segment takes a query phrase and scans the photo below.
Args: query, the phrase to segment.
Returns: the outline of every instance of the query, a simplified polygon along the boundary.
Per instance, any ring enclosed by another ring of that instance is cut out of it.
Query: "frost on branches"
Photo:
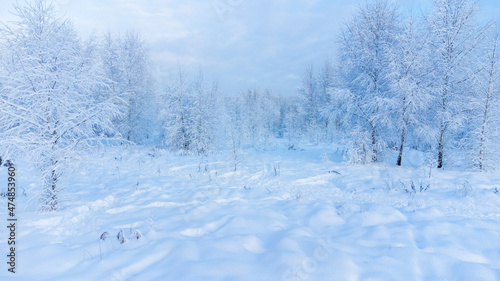
[[[42,210],[51,211],[58,209],[60,188],[58,184],[62,167],[74,158],[78,151],[96,146],[101,140],[101,136],[114,130],[110,121],[119,113],[98,67],[91,58],[93,46],[84,46],[78,39],[72,24],[69,20],[56,17],[53,6],[42,0],[32,2],[27,2],[25,6],[15,5],[15,13],[19,20],[10,26],[4,25],[1,30],[4,41],[2,45],[3,61],[1,66],[0,111],[0,144],[2,154],[12,158],[22,157],[39,168],[43,179],[43,189],[38,198]]]

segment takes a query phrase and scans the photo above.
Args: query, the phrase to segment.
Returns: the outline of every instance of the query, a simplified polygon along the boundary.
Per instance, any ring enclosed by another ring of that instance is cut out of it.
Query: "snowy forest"
[[[0,142],[4,159],[24,158],[41,169],[46,187],[41,199],[50,210],[57,208],[59,167],[73,161],[79,152],[105,145],[148,145],[189,154],[201,155],[232,150],[236,155],[241,148],[252,147],[265,150],[285,145],[288,149],[298,149],[303,142],[318,144],[340,143],[345,145],[345,162],[365,164],[389,159],[397,152],[396,165],[403,165],[406,150],[423,151],[437,168],[460,167],[476,170],[493,170],[500,159],[499,53],[497,55],[498,29],[492,22],[482,26],[476,23],[475,15],[479,7],[475,1],[438,0],[431,14],[423,16],[406,16],[388,1],[376,0],[362,6],[337,36],[338,60],[326,60],[323,66],[307,66],[297,93],[277,95],[265,90],[253,89],[230,96],[221,96],[216,81],[205,81],[201,71],[192,73],[182,69],[161,81],[155,80],[147,44],[138,33],[117,34],[111,31],[84,39],[79,38],[70,19],[60,17],[48,1],[36,1],[14,7],[19,22],[3,25],[2,32]]]
[[[343,25],[339,34],[331,34],[334,58],[325,58],[322,65],[306,65],[296,92],[277,94],[265,89],[253,88],[238,93],[222,94],[218,82],[207,79],[202,70],[185,69],[180,62],[176,72],[163,77],[156,73],[148,43],[137,31],[121,33],[110,29],[83,39],[70,18],[60,14],[51,1],[34,0],[16,3],[12,9],[18,21],[0,23],[0,162],[30,171],[27,204],[36,208],[35,215],[66,213],[74,202],[85,200],[78,196],[86,187],[71,192],[75,175],[100,163],[94,155],[106,156],[107,151],[134,151],[144,149],[150,152],[151,160],[162,155],[169,161],[191,162],[197,167],[185,172],[187,181],[204,179],[218,186],[216,197],[225,196],[221,171],[211,173],[215,159],[224,159],[225,173],[249,173],[248,181],[255,184],[259,168],[248,168],[247,160],[266,156],[265,170],[275,178],[286,173],[286,165],[271,156],[277,151],[288,153],[318,151],[324,161],[318,165],[337,165],[338,169],[328,168],[327,177],[339,176],[355,170],[362,176],[382,166],[388,169],[406,168],[423,173],[418,179],[413,175],[399,178],[389,171],[383,179],[389,190],[401,189],[406,192],[398,196],[415,211],[418,207],[414,197],[438,185],[431,177],[449,172],[451,179],[463,173],[485,180],[500,169],[500,46],[499,29],[494,20],[480,22],[477,17],[481,2],[469,0],[434,0],[430,12],[407,12],[390,0],[369,0],[360,5]],[[103,259],[102,243],[108,243],[103,229],[98,227],[100,239],[99,249],[88,246],[77,253],[93,260]],[[302,263],[287,280],[306,280],[322,271],[316,267]],[[101,177],[123,180],[127,178],[121,164],[105,164]],[[498,220],[498,188],[487,201],[491,219]],[[493,261],[498,252],[491,257],[482,280],[493,280],[499,275]],[[345,200],[360,200],[361,216],[369,199],[354,196],[359,190],[345,192]],[[127,278],[140,276],[140,271],[129,269],[108,280],[137,280]],[[131,177],[134,187],[129,194],[140,189],[148,180],[145,176]],[[458,184],[462,196],[457,202],[471,193],[471,179]],[[209,227],[195,232],[181,232],[184,236],[199,237],[213,230]],[[335,206],[339,217],[355,209],[339,203]],[[168,170],[159,164],[148,170],[159,177]],[[287,196],[297,201],[307,197],[302,190]],[[103,194],[99,202],[106,206],[117,203]],[[438,280],[445,277],[437,271],[423,276]],[[132,234],[137,239],[148,236],[148,230]],[[260,252],[250,239],[247,250]],[[107,253],[111,256],[118,246],[107,245]],[[405,277],[384,276],[392,280],[413,280]],[[149,163],[146,154],[133,161]],[[279,192],[267,186],[260,194]],[[246,183],[240,191],[256,190]],[[160,275],[152,275],[143,280],[155,280]],[[480,200],[468,206],[479,206],[485,195]],[[171,176],[180,169],[171,166]],[[100,209],[89,203],[93,213]],[[122,161],[119,155],[108,161]],[[475,275],[475,266],[466,271]],[[358,280],[341,276],[338,280]],[[121,230],[120,243],[126,241]],[[487,188],[488,192],[496,186],[492,183]],[[301,174],[299,169],[290,178]]]

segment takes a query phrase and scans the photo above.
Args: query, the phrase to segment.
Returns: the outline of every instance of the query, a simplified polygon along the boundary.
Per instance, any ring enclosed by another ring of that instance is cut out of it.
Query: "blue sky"
[[[305,68],[312,63],[319,68],[326,58],[335,58],[335,40],[342,22],[348,19],[361,1],[335,0],[270,0],[266,1],[234,0],[91,0],[84,1],[69,0],[53,0],[62,13],[72,18],[80,33],[85,36],[94,31],[101,33],[108,30],[123,32],[131,29],[137,31],[150,45],[152,57],[159,71],[165,73],[174,72],[180,65],[183,69],[196,71],[201,69],[207,78],[216,79],[222,91],[227,94],[242,92],[249,88],[269,89],[275,92],[285,94],[294,94],[299,85]],[[500,0],[482,0],[481,19],[500,18]],[[432,0],[402,0],[397,1],[404,11],[413,7],[413,11],[429,10]],[[7,12],[12,9],[13,0],[0,0],[0,20],[7,21],[13,17]]]

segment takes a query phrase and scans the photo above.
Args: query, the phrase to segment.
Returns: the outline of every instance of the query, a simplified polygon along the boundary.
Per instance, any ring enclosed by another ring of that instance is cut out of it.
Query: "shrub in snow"
[[[124,234],[122,230],[120,228],[120,230],[117,235],[117,238],[120,243],[121,244],[125,243],[127,240],[127,239]]]
[[[132,237],[136,238],[137,240],[141,239],[143,235],[142,234],[139,230],[134,231],[132,233]]]
[[[348,141],[348,146],[349,148],[345,156],[345,160],[350,164],[366,164],[377,160],[377,151],[380,151],[381,147],[380,143],[377,144],[372,141],[372,138],[369,132],[365,130],[360,126],[356,126],[356,127],[351,133],[351,135]]]
[[[151,230],[157,230],[158,228],[158,218],[154,216],[150,216],[147,220],[147,222],[149,225]]]
[[[100,235],[100,239],[104,241],[106,241],[107,237],[109,236],[109,232],[104,232]]]

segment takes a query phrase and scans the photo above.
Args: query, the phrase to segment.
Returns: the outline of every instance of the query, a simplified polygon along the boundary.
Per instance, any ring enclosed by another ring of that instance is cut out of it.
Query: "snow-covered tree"
[[[201,71],[195,78],[191,78],[180,69],[178,75],[169,82],[162,97],[164,102],[165,106],[161,113],[161,118],[164,122],[167,135],[166,143],[171,148],[175,150],[181,150],[185,153],[207,154],[219,150],[223,144],[225,137],[227,116],[218,90],[217,83],[213,83],[209,86],[205,83]]]
[[[228,118],[221,100],[217,82],[213,82],[210,86],[205,84],[202,72],[199,72],[193,83],[193,93],[196,100],[197,107],[192,108],[195,125],[194,140],[193,138],[192,149],[199,154],[208,154],[226,148],[224,143],[226,135],[225,137],[228,124]]]
[[[318,144],[319,140],[319,127],[321,126],[320,115],[321,100],[319,95],[320,93],[317,78],[313,65],[310,65],[306,70],[302,81],[302,85],[299,91],[299,104],[302,108],[301,110],[304,114],[303,119],[305,131],[309,141]]]
[[[500,45],[498,29],[494,28],[483,44],[482,55],[478,63],[482,67],[482,71],[478,72],[474,77],[474,83],[477,95],[473,104],[476,108],[470,116],[474,127],[468,140],[471,142],[472,146],[470,158],[475,166],[480,170],[496,168],[500,159],[500,59]]]
[[[424,129],[428,128],[427,116],[432,97],[429,93],[428,82],[429,84],[428,74],[430,67],[428,51],[428,41],[424,32],[418,28],[418,24],[412,17],[409,20],[405,21],[402,27],[402,32],[396,34],[394,45],[388,50],[390,58],[390,72],[388,77],[390,85],[390,90],[381,99],[383,105],[383,109],[386,113],[389,119],[390,127],[395,130],[395,142],[398,143],[398,152],[397,165],[400,166],[403,158],[403,151],[409,137],[413,137],[413,144],[422,139],[419,135],[424,134]]]
[[[306,132],[304,126],[304,121],[303,116],[305,115],[302,110],[303,109],[300,105],[298,97],[290,97],[288,103],[284,105],[283,109],[285,114],[284,119],[284,132],[283,136],[289,149],[293,149],[297,147],[300,141],[303,139]]]
[[[370,136],[370,143],[363,143],[363,149],[369,147],[373,161],[377,160],[381,149],[384,145],[382,130],[386,124],[386,116],[380,105],[380,98],[386,95],[389,90],[388,72],[390,68],[390,60],[387,51],[395,44],[396,36],[399,32],[397,25],[398,14],[396,7],[385,0],[376,0],[360,7],[354,18],[345,24],[342,30],[339,43],[340,73],[342,87],[346,90],[339,93],[348,93],[343,102],[352,104],[349,108],[348,114],[352,117],[349,123],[352,132],[368,131]]]
[[[241,96],[237,96],[233,97],[228,97],[224,100],[225,110],[227,114],[229,125],[227,135],[230,139],[230,146],[233,151],[236,151],[236,148],[241,148],[243,144],[244,133],[243,132],[243,126],[242,126],[244,117],[242,111],[243,104]]]
[[[244,137],[247,141],[246,145],[266,149],[272,144],[271,141],[276,138],[279,125],[280,116],[279,101],[278,97],[267,91],[262,91],[251,89],[246,92],[242,97],[241,118],[243,129]]]
[[[159,127],[157,123],[158,107],[158,99],[152,86],[153,82],[148,49],[146,44],[140,37],[138,33],[130,31],[123,36],[112,33],[108,30],[103,39],[101,55],[105,72],[108,79],[113,82],[112,86],[118,96],[126,102],[121,105],[122,117],[114,121],[123,137],[129,141],[136,143],[152,143],[154,138],[155,131],[158,131]]]
[[[194,129],[193,121],[190,115],[190,110],[196,106],[195,101],[190,91],[190,86],[185,73],[179,68],[178,76],[172,79],[166,87],[162,96],[164,107],[161,112],[162,119],[166,130],[166,144],[171,148],[188,152],[191,150],[192,134]]]
[[[301,119],[302,125],[305,129],[305,133],[307,137],[307,141],[317,144],[321,142],[325,142],[329,136],[329,119],[322,114],[323,109],[328,102],[329,96],[329,92],[333,86],[334,69],[330,62],[327,60],[320,72],[315,71],[313,65],[309,66],[305,71],[301,86],[298,93],[298,106],[300,106],[300,112],[304,114]]]
[[[12,25],[2,27],[1,32],[5,39],[2,49],[9,62],[1,66],[0,111],[0,140],[1,154],[14,159],[22,157],[39,168],[43,179],[43,189],[39,198],[42,210],[57,210],[59,206],[59,193],[61,188],[58,184],[64,166],[75,157],[78,151],[91,149],[101,142],[99,133],[112,132],[113,128],[111,121],[119,113],[105,81],[91,58],[92,48],[82,46],[70,20],[55,15],[54,6],[45,0],[35,0],[22,6],[15,4],[14,9],[19,20]]]
[[[431,60],[433,64],[431,68],[433,94],[435,98],[434,105],[436,129],[434,133],[438,148],[437,168],[442,168],[444,164],[444,156],[447,143],[451,143],[451,133],[459,128],[463,123],[470,96],[472,91],[470,87],[472,74],[476,72],[476,60],[473,56],[481,37],[483,31],[475,29],[474,20],[478,7],[478,1],[472,0],[434,0],[434,10],[428,21],[431,39]]]
[[[331,119],[329,115],[325,115],[324,111],[329,105],[332,92],[336,85],[336,71],[334,67],[329,59],[325,60],[325,61],[318,80],[319,96],[319,114],[321,122],[320,121],[321,125],[319,126],[323,132],[323,141],[328,143],[333,140],[333,133],[337,131],[340,124],[338,119]]]

